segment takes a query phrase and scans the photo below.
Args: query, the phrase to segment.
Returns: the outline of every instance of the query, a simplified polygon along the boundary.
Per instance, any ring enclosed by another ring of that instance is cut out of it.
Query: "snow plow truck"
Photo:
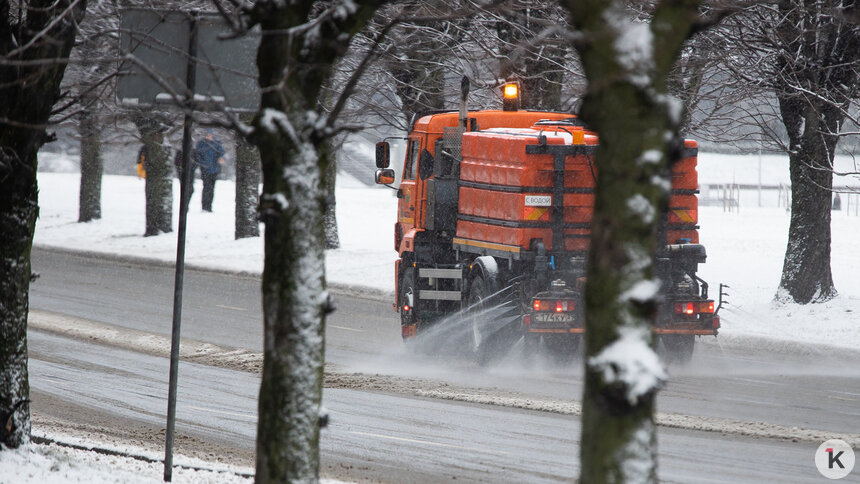
[[[599,138],[570,113],[517,110],[517,84],[503,88],[504,110],[465,111],[465,94],[459,111],[423,113],[415,116],[406,139],[406,149],[397,196],[399,200],[394,233],[396,293],[394,307],[400,313],[402,338],[408,343],[443,321],[455,327],[456,340],[445,343],[461,346],[483,364],[523,340],[525,353],[548,352],[552,358],[571,359],[580,348],[584,327],[584,284],[596,179],[600,174],[594,158]],[[698,237],[697,143],[686,139],[682,159],[673,166],[670,205],[661,233],[665,240],[657,258],[657,273],[664,282],[664,302],[655,329],[658,351],[669,361],[686,362],[691,358],[696,336],[716,335],[720,326],[714,300],[708,297],[708,284],[697,275],[698,265],[705,262],[706,252]],[[376,182],[394,188],[395,172],[390,166],[390,145],[386,140],[376,144]],[[503,308],[488,313],[487,308]]]

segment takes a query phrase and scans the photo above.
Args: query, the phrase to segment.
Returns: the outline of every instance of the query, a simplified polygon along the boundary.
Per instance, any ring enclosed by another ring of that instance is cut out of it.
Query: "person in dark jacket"
[[[182,150],[178,149],[175,154],[174,159],[174,163],[176,171],[177,177],[181,183],[182,177],[182,165],[184,156]],[[194,187],[194,173],[196,168],[194,164],[194,151],[192,148],[192,156],[190,164],[189,162],[189,167],[191,174],[189,188],[189,198],[192,193],[193,195]]]
[[[200,170],[203,182],[202,205],[202,209],[208,212],[212,212],[212,204],[214,197],[214,190],[215,182],[223,164],[225,151],[220,141],[214,137],[214,130],[208,129],[205,138],[198,142],[193,153],[193,158],[197,166]]]

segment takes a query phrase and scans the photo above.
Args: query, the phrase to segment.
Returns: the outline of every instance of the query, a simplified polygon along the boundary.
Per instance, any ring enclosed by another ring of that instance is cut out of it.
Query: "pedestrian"
[[[193,158],[197,166],[200,170],[203,182],[202,205],[202,209],[208,212],[212,212],[212,204],[214,197],[214,190],[215,182],[223,164],[225,151],[220,141],[214,135],[214,130],[208,129],[204,139],[198,141],[193,154]]]
[[[140,149],[137,156],[136,168],[136,172],[139,178],[146,179],[146,173],[145,164],[147,156],[147,151],[145,143]]]
[[[183,153],[181,149],[177,149],[174,158],[174,164],[177,176],[180,181],[182,180],[182,169]]]
[[[181,149],[178,149],[174,157],[174,163],[176,171],[177,177],[181,182],[183,178],[182,176],[183,152]],[[194,190],[194,177],[195,171],[194,156],[194,152],[192,149],[192,160],[189,164],[190,174],[191,172],[189,183],[189,199]]]

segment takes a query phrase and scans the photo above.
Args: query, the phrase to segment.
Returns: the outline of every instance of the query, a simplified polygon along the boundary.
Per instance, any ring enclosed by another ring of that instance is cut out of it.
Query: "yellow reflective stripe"
[[[524,219],[531,221],[539,220],[546,212],[547,214],[548,209],[544,207],[525,207],[525,215]]]
[[[505,251],[519,253],[521,250],[521,248],[517,246],[512,246],[494,243],[477,241],[459,238],[454,238],[452,242],[456,243],[476,247],[488,249]]]
[[[681,209],[673,209],[673,213],[683,222],[691,223],[695,222],[689,211]]]

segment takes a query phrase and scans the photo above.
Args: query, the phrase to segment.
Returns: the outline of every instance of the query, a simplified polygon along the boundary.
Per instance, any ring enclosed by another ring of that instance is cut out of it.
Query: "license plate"
[[[573,312],[563,312],[559,313],[553,312],[534,312],[532,318],[535,322],[544,323],[571,323],[575,320]]]

